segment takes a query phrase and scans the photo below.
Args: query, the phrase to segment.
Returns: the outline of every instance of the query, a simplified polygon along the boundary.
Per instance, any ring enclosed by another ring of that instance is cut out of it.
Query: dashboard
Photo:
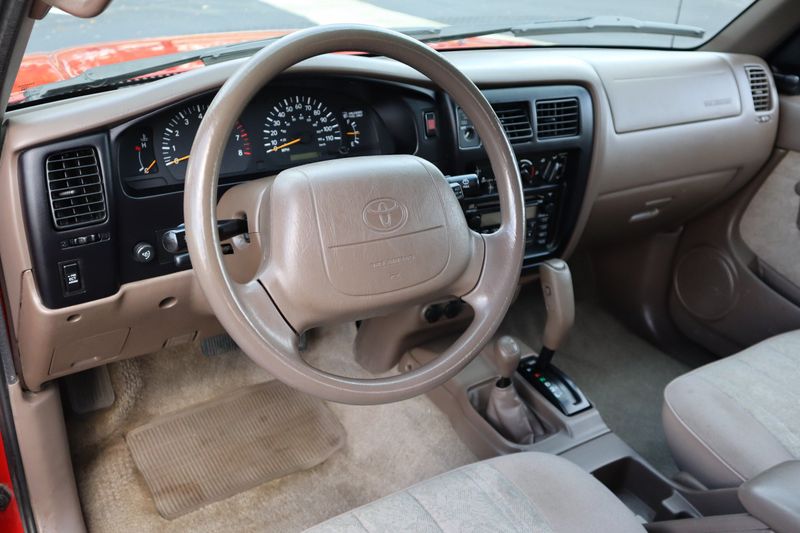
[[[242,62],[234,60],[151,82],[8,112],[1,157],[0,208],[4,214],[0,248],[9,311],[19,343],[25,385],[34,390],[49,380],[94,366],[220,333],[219,326],[193,276],[188,255],[164,244],[183,222],[183,185],[194,133],[209,103]],[[607,246],[674,229],[731,196],[755,177],[774,147],[777,130],[777,95],[766,64],[758,58],[736,54],[631,50],[509,49],[447,52],[448,59],[477,84],[495,110],[516,155],[525,196],[526,248],[521,274],[533,273],[537,264],[552,256],[568,258],[578,246]],[[469,225],[475,232],[492,233],[499,225],[499,204],[493,177],[483,145],[469,120],[452,100],[415,70],[384,58],[335,54],[314,58],[290,69],[255,96],[232,129],[220,167],[219,198],[235,185],[270,176],[290,167],[320,160],[380,154],[414,154],[435,164],[444,173]],[[425,328],[443,328],[469,315],[451,302],[434,302],[408,310],[409,339]],[[767,107],[755,107],[764,98],[751,83],[768,80]]]
[[[42,299],[47,308],[60,308],[113,295],[124,284],[165,275],[190,268],[190,257],[177,241],[182,241],[183,185],[196,131],[216,93],[212,89],[121,123],[103,132],[29,150],[23,156],[23,167],[32,174],[26,180],[27,223],[37,238],[29,240]],[[429,88],[356,77],[282,77],[256,95],[235,123],[220,162],[220,197],[231,185],[275,174],[293,166],[333,159],[382,154],[414,154],[434,162],[446,175],[472,229],[487,234],[499,228],[499,202],[488,158],[469,118],[447,95]],[[593,127],[592,102],[588,90],[574,85],[488,89],[484,93],[494,107],[518,157],[526,197],[527,247],[523,271],[561,251],[577,219],[591,159]]]

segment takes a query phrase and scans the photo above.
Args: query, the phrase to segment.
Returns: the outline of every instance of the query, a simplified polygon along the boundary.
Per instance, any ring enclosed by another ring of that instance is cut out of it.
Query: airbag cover
[[[304,325],[317,324],[332,315],[352,317],[361,309],[388,306],[428,295],[453,283],[466,270],[472,251],[472,240],[458,203],[438,168],[426,161],[413,156],[380,156],[355,158],[311,164],[285,171],[278,175],[271,190],[268,269],[261,278],[264,285],[293,324],[291,316]]]

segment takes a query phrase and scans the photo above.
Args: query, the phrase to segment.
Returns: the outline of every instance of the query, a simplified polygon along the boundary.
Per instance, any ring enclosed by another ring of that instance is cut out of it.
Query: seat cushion
[[[315,533],[412,531],[417,532],[476,532],[481,531],[514,532],[582,532],[591,531],[644,532],[644,528],[634,515],[601,483],[572,463],[560,457],[541,453],[527,452],[490,459],[454,470],[332,519],[309,530]]]
[[[773,337],[737,354],[702,367],[676,379],[666,387],[664,395],[663,422],[668,442],[679,468],[690,473],[709,488],[734,487],[779,463],[800,457],[800,330]]]

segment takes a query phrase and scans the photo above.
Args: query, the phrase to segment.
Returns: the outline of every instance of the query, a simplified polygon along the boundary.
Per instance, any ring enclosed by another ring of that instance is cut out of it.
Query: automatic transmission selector
[[[543,336],[543,345],[538,356],[525,357],[520,364],[518,370],[529,383],[546,398],[568,416],[592,407],[585,396],[570,378],[552,364],[553,357],[566,338],[574,322],[575,313],[573,288],[570,270],[566,262],[560,259],[551,259],[540,265],[540,278],[547,315]]]
[[[536,364],[542,369],[548,366],[554,354],[560,347],[574,323],[574,297],[571,273],[567,263],[560,259],[550,259],[540,266],[540,278],[547,316],[543,337],[543,347]]]

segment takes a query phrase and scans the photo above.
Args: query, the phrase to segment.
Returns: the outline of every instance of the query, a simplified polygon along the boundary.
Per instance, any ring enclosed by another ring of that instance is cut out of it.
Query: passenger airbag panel
[[[686,61],[673,65],[661,63],[658,70],[631,78],[631,72],[640,73],[639,69],[621,68],[626,65],[621,63],[618,67],[605,69],[606,84],[616,133],[622,133],[729,117],[738,115],[741,111],[740,93],[733,72],[726,62],[719,60],[710,62],[706,60],[700,65],[687,66]]]

